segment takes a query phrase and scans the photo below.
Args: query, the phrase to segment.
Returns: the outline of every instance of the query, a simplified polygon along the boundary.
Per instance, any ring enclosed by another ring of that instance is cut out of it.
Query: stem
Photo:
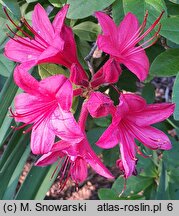
[[[95,43],[91,49],[91,51],[89,53],[84,59],[87,63],[92,76],[94,75],[94,71],[93,66],[91,62],[91,60],[95,51],[97,47],[97,43],[95,41]]]
[[[85,127],[88,115],[87,103],[85,101],[82,106],[81,112],[78,120],[78,123],[83,132],[85,132]]]
[[[173,128],[178,129],[178,128],[170,119],[166,119],[166,120]]]

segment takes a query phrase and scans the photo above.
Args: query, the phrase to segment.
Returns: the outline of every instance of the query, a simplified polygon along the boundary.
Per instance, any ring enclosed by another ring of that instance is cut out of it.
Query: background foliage
[[[179,1],[173,0],[93,0],[90,1],[82,0],[73,1],[72,0],[17,0],[0,0],[0,4],[7,7],[11,16],[18,23],[20,18],[23,16],[31,23],[31,16],[34,5],[38,2],[46,9],[52,19],[64,3],[70,3],[70,8],[67,17],[68,24],[73,28],[77,45],[79,58],[85,69],[88,70],[84,57],[89,53],[92,45],[96,40],[97,36],[101,31],[96,19],[94,18],[93,13],[98,10],[104,10],[112,15],[115,22],[119,24],[126,13],[130,11],[136,15],[141,23],[147,9],[149,13],[148,26],[158,17],[162,10],[166,11],[161,21],[162,27],[160,33],[161,37],[157,43],[146,51],[151,64],[149,77],[141,89],[143,97],[150,103],[154,102],[155,96],[155,88],[151,81],[156,77],[167,77],[176,76],[172,94],[172,99],[176,104],[175,116],[160,124],[154,125],[166,133],[173,128],[177,133],[175,137],[169,136],[172,142],[173,146],[172,150],[163,152],[161,151],[151,151],[141,146],[146,154],[152,156],[148,158],[141,157],[137,166],[138,172],[138,176],[130,178],[127,182],[127,188],[123,194],[119,197],[124,185],[124,181],[122,177],[118,177],[110,189],[105,188],[101,188],[98,193],[100,199],[179,199],[179,145],[177,136],[179,135],[179,34]],[[1,7],[0,12],[0,113],[0,199],[43,199],[56,177],[50,178],[56,165],[43,168],[32,166],[25,180],[21,186],[17,188],[19,177],[30,153],[29,140],[29,134],[24,135],[21,130],[15,132],[10,126],[15,124],[9,116],[8,108],[13,106],[13,102],[14,96],[20,92],[14,83],[12,74],[15,64],[4,57],[3,52],[4,46],[8,39],[7,35],[8,31],[6,24],[10,24]],[[102,118],[104,119],[89,120],[87,127],[89,140],[95,151],[103,156],[104,163],[108,166],[114,166],[115,162],[118,157],[118,149],[113,149],[105,151],[95,146],[95,142],[110,123],[110,118]],[[61,73],[68,76],[68,71],[56,65],[48,65],[39,65],[34,70],[38,71],[39,77],[43,78],[55,74]],[[135,92],[137,90],[136,85],[136,77],[126,71],[120,78],[118,83],[123,90]],[[110,88],[110,96],[116,101],[116,96],[114,91]],[[78,112],[77,103],[75,100],[74,111]],[[95,62],[98,65],[102,62]]]

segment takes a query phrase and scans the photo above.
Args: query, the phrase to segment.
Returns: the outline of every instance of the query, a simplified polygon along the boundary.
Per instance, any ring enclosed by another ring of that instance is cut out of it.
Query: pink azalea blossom
[[[52,129],[52,120],[55,125],[56,116],[58,116],[58,123],[60,132],[59,137],[65,140],[71,141],[70,136],[73,135],[73,142],[80,141],[81,139],[81,131],[77,127],[71,132],[70,128],[74,125],[76,126],[74,118],[70,111],[72,104],[73,91],[71,82],[63,75],[57,75],[46,78],[39,82],[35,79],[27,72],[16,67],[14,74],[14,79],[17,85],[27,93],[18,94],[15,98],[15,111],[11,114],[17,122],[24,122],[25,124],[15,129],[20,129],[27,125],[31,124],[33,125],[24,132],[32,130],[31,139],[31,149],[34,154],[42,154],[46,153],[50,151],[55,139],[55,135]]]
[[[69,5],[65,5],[57,14],[54,19],[52,23],[50,21],[48,17],[46,12],[40,4],[37,4],[34,9],[32,16],[32,26],[29,25],[25,18],[21,18],[23,23],[26,27],[34,36],[33,37],[19,27],[15,23],[9,16],[5,10],[6,14],[12,23],[14,24],[18,31],[22,33],[24,37],[21,36],[11,30],[9,26],[8,27],[10,31],[14,34],[14,38],[12,38],[6,43],[5,48],[5,56],[10,59],[17,62],[23,64],[19,67],[25,67],[29,69],[37,64],[46,63],[53,63],[60,64],[70,69],[71,69],[72,65],[76,64],[78,68],[78,72],[81,73],[81,80],[80,84],[86,83],[88,81],[88,77],[80,64],[78,60],[77,55],[76,47],[73,33],[71,28],[65,25],[64,22],[68,9]],[[71,78],[75,84],[79,84],[79,80]]]
[[[120,143],[121,159],[117,161],[117,164],[121,170],[123,170],[125,174],[125,178],[127,178],[136,172],[135,167],[137,160],[136,155],[136,151],[141,154],[143,153],[139,149],[135,143],[135,139],[139,140],[142,143],[147,147],[151,149],[158,149],[169,150],[171,147],[171,143],[168,137],[161,131],[149,125],[151,125],[162,121],[167,118],[173,113],[174,109],[174,104],[168,103],[159,103],[147,105],[145,100],[141,97],[137,95],[130,93],[125,94],[121,94],[119,99],[120,101],[119,105],[113,110],[112,117],[112,122],[100,138],[97,143],[98,146],[104,148],[111,148]]]
[[[90,114],[93,118],[97,118],[104,117],[110,114],[112,109],[114,108],[113,101],[106,95],[100,92],[92,92],[87,102],[87,108]]]
[[[114,22],[109,16],[102,12],[96,12],[96,16],[103,30],[103,34],[98,36],[97,42],[99,49],[109,54],[111,58],[118,62],[118,63],[123,64],[130,70],[142,81],[147,77],[149,69],[149,62],[144,50],[145,49],[153,44],[156,40],[160,27],[153,37],[138,46],[136,46],[139,42],[145,38],[155,27],[158,23],[163,13],[159,16],[155,22],[143,33],[146,25],[147,18],[147,14],[141,26],[139,26],[139,22],[135,15],[129,12],[124,18],[120,25],[116,26]],[[119,69],[119,75],[121,70]],[[151,40],[153,42],[150,44]]]
[[[71,175],[71,177],[76,184],[78,184],[84,181],[87,177],[87,166],[88,164],[99,174],[105,177],[110,179],[114,178],[112,174],[110,172],[103,164],[94,152],[90,146],[90,145],[85,137],[86,136],[83,136],[83,140],[80,142],[72,145],[71,143],[62,140],[57,143],[53,145],[51,152],[45,154],[37,161],[35,165],[40,166],[46,166],[55,162],[60,158],[63,158],[64,160],[59,173],[61,190],[62,190],[69,176]]]

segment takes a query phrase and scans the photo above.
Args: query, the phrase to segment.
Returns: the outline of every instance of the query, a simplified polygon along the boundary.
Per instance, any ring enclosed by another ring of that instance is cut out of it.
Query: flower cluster
[[[135,142],[135,138],[151,149],[156,149],[169,150],[171,146],[170,140],[163,132],[150,125],[164,120],[170,116],[174,110],[174,104],[168,103],[163,103],[147,104],[145,100],[139,95],[132,93],[118,92],[119,96],[119,103],[116,107],[111,98],[104,92],[100,92],[99,87],[106,85],[112,85],[117,82],[122,72],[121,64],[124,65],[142,81],[146,79],[149,69],[149,61],[144,49],[150,46],[156,41],[160,28],[160,24],[157,31],[150,39],[140,43],[158,24],[161,18],[162,13],[150,27],[145,31],[147,19],[147,13],[141,26],[134,14],[128,13],[124,18],[120,25],[116,26],[114,22],[109,16],[102,12],[95,13],[103,32],[97,39],[97,44],[100,49],[107,54],[109,54],[109,58],[106,62],[96,73],[92,74],[90,78],[81,65],[78,59],[74,36],[71,28],[64,23],[69,5],[66,5],[60,10],[51,23],[45,11],[40,4],[36,4],[32,16],[32,27],[24,18],[21,20],[30,33],[28,33],[21,28],[11,19],[6,10],[5,13],[18,30],[14,32],[7,26],[14,35],[5,45],[5,56],[10,59],[20,63],[15,69],[14,74],[14,82],[25,92],[15,96],[15,110],[10,110],[16,122],[21,122],[25,123],[16,129],[22,128],[31,125],[23,133],[31,131],[31,149],[33,153],[41,156],[36,163],[37,166],[45,166],[58,161],[61,166],[60,173],[59,172],[61,188],[65,185],[66,180],[70,176],[77,184],[84,181],[87,177],[87,170],[88,164],[99,174],[107,178],[114,178],[95,153],[88,142],[85,129],[88,115],[90,114],[92,118],[99,118],[112,115],[112,122],[96,143],[97,146],[106,149],[112,148],[118,144],[120,147],[120,158],[115,162],[126,178],[136,174],[136,168],[137,160],[136,153],[143,154]],[[38,81],[28,72],[32,67],[42,63],[52,63],[59,64],[69,69],[70,73],[69,79],[63,75],[54,75]],[[75,119],[72,110],[73,97],[83,97],[84,101],[81,108],[78,120]]]

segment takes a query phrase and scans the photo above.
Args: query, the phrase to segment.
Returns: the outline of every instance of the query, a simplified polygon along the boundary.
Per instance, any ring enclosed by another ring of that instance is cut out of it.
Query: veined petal
[[[36,161],[35,166],[47,166],[54,163],[58,160],[60,155],[59,156],[59,152],[50,152],[46,154],[45,154],[39,158],[37,162]]]
[[[139,52],[135,52],[135,50],[133,54],[131,50],[130,49],[130,54],[129,56],[126,52],[122,60],[119,57],[119,61],[124,64],[127,68],[137,76],[140,81],[141,81],[145,80],[148,74],[149,70],[149,61],[147,55],[146,56],[144,49],[143,51],[141,47],[141,50]]]
[[[32,129],[31,140],[31,149],[33,154],[44,154],[50,152],[51,149],[53,144],[54,144],[55,136],[54,132],[50,129],[49,123],[49,117],[46,117],[38,126],[34,125]]]
[[[18,122],[22,122],[26,123],[31,124],[37,120],[41,114],[43,107],[47,104],[44,102],[39,98],[35,96],[25,93],[21,93],[15,97],[15,120]]]
[[[120,24],[118,28],[118,45],[124,47],[126,46],[137,31],[139,27],[139,22],[136,16],[133,14],[129,12],[130,13],[127,13],[123,20]]]
[[[167,135],[161,131],[153,127],[149,126],[144,127],[140,127],[136,125],[130,124],[130,128],[128,128],[133,134],[134,137],[141,142],[146,146],[151,149],[155,149],[153,150],[159,149],[168,150],[172,148],[171,143]]]
[[[87,107],[89,112],[92,117],[97,118],[107,116],[109,114],[110,114],[111,107],[114,106],[113,103],[113,101],[106,95],[100,92],[92,92],[90,95],[89,100],[87,102]]]
[[[54,36],[54,30],[50,21],[48,17],[46,12],[42,6],[39,3],[35,6],[32,16],[33,29],[40,35],[41,35],[50,45],[53,40]]]
[[[65,111],[58,107],[53,114],[51,119],[52,129],[56,135],[60,137],[63,140],[73,143],[79,143],[83,138],[84,140],[84,135],[79,126],[75,120],[73,114],[70,112]]]
[[[68,79],[63,75],[55,75],[46,78],[39,82],[39,91],[44,95],[53,98],[60,104],[61,108],[67,111],[69,111],[71,107],[72,103],[73,92],[72,85]]]
[[[27,70],[20,65],[21,66],[17,66],[14,71],[14,80],[17,85],[22,89],[28,93],[34,95],[39,95],[38,90],[39,86],[39,82],[28,73]]]
[[[105,131],[99,139],[96,144],[98,146],[102,148],[103,148],[107,149],[112,148],[118,144],[119,142],[119,132],[117,127],[113,126],[113,124],[111,124]]]
[[[146,106],[146,107],[143,111],[136,113],[134,114],[136,115],[131,114],[127,116],[127,119],[133,122],[137,125],[143,127],[141,126],[146,126],[154,124],[158,122],[160,122],[164,120],[170,116],[174,111],[175,105],[171,103],[158,103],[154,104],[151,104]]]
[[[55,34],[56,33],[60,33],[62,28],[64,24],[64,22],[69,6],[67,3],[57,14],[54,19],[52,25],[54,29]]]
[[[135,147],[134,138],[129,134],[121,127],[120,128],[120,150],[122,162],[125,173],[125,178],[127,178],[131,176],[135,168],[136,163],[135,154]]]
[[[114,177],[111,173],[104,165],[101,161],[93,151],[88,143],[87,142],[85,146],[87,151],[86,152],[85,158],[86,160],[89,164],[94,170],[94,171],[103,176],[110,179],[113,179]]]
[[[19,38],[15,40],[11,39],[6,43],[5,47],[5,51],[4,53],[6,57],[14,61],[22,63],[22,62],[26,62],[32,60],[37,60],[38,56],[40,56],[41,53],[43,49],[41,48],[37,48],[37,44],[39,47],[39,44],[34,40],[32,41],[28,38],[21,39],[20,36]]]
[[[96,12],[95,15],[97,18],[102,28],[104,35],[106,35],[110,36],[112,42],[115,43],[117,42],[117,27],[114,22],[109,16],[102,12]]]

